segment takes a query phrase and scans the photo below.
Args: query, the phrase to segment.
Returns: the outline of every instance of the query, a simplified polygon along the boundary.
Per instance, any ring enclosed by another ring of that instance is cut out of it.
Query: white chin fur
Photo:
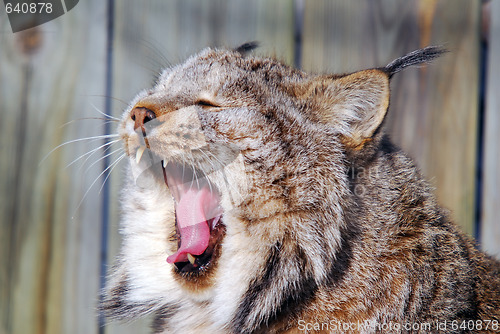
[[[248,255],[252,253],[258,254],[255,243],[245,230],[243,222],[239,222],[237,217],[233,216],[233,207],[230,205],[223,219],[231,221],[231,226],[226,226],[227,233],[223,241],[223,247],[216,271],[216,285],[212,288],[194,292],[183,288],[174,277],[171,264],[166,263],[166,259],[178,246],[168,239],[174,234],[175,219],[174,206],[170,192],[167,187],[150,176],[151,180],[141,179],[149,185],[145,188],[144,183],[137,185],[133,176],[142,173],[143,169],[131,160],[127,172],[128,181],[124,189],[122,227],[121,231],[123,238],[122,254],[123,264],[127,271],[129,290],[127,298],[130,302],[151,303],[158,306],[170,304],[183,305],[206,301],[211,301],[209,309],[205,307],[203,317],[208,317],[212,320],[205,322],[220,329],[233,318],[239,303],[249,284],[251,278],[265,260],[256,255]],[[247,190],[244,183],[242,188],[236,190],[239,196]],[[233,186],[243,183],[231,179]],[[190,322],[185,319],[181,323],[185,324]],[[237,188],[231,188],[232,192]],[[260,259],[252,261],[248,259]]]
[[[164,185],[157,185],[149,187],[141,187],[136,184],[131,172],[127,171],[129,176],[127,184],[124,189],[123,204],[123,214],[121,226],[121,233],[123,237],[122,256],[128,275],[128,284],[130,284],[129,298],[136,302],[162,301],[167,295],[169,299],[177,299],[181,297],[178,287],[173,277],[171,265],[166,262],[170,249],[168,240],[174,226],[174,208],[170,193]],[[131,163],[133,169],[134,163]]]
[[[248,288],[251,280],[263,265],[266,259],[262,257],[257,247],[260,243],[256,243],[254,238],[248,235],[243,223],[239,222],[237,217],[226,217],[226,219],[231,219],[231,227],[227,226],[227,233],[223,243],[224,250],[221,254],[217,271],[225,274],[216,276],[215,296],[210,307],[214,316],[214,321],[216,326],[222,327],[230,323],[235,314],[242,297]]]

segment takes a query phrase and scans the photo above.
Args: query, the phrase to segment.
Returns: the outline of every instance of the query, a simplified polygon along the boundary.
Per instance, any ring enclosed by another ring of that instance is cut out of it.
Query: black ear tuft
[[[444,53],[449,52],[441,46],[428,46],[428,47],[411,52],[404,56],[396,59],[389,64],[383,68],[381,70],[388,74],[389,77],[402,70],[407,67],[424,63],[427,63],[440,56]]]
[[[259,45],[259,43],[255,41],[251,41],[253,42],[249,42],[245,43],[238,47],[234,49],[234,51],[243,54],[241,55],[246,55],[250,52],[257,48]]]

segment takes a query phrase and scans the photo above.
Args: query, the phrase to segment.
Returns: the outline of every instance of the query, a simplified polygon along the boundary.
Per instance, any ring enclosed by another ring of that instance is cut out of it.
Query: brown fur
[[[155,87],[138,95],[124,114],[120,132],[131,161],[123,197],[123,245],[121,259],[113,272],[101,306],[106,315],[117,318],[130,318],[153,311],[156,315],[155,333],[339,333],[435,332],[458,333],[463,329],[452,327],[452,322],[474,321],[474,332],[494,331],[490,321],[500,321],[500,263],[478,250],[473,240],[461,232],[438,205],[430,187],[420,174],[415,164],[384,135],[380,128],[389,104],[389,78],[407,66],[429,61],[443,51],[432,47],[411,53],[382,68],[362,71],[347,75],[322,76],[310,75],[272,60],[241,55],[249,48],[231,51],[209,49],[164,73]],[[203,173],[221,194],[224,230],[210,264],[198,272],[183,273],[165,261],[166,257],[177,250],[174,204],[158,168],[160,160],[190,166]],[[148,146],[151,169],[141,169],[134,157],[140,144]],[[146,124],[130,119],[143,109],[151,110],[157,117]],[[426,324],[432,327],[407,330],[400,326]],[[139,187],[139,178],[149,179],[148,187]],[[225,177],[213,176],[220,170]],[[236,189],[236,197],[228,189]]]

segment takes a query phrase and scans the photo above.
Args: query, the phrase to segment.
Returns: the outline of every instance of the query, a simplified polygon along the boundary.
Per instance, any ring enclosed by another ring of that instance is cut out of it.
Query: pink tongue
[[[188,262],[187,254],[200,255],[205,251],[208,246],[210,237],[210,231],[207,220],[212,219],[210,209],[217,205],[216,200],[207,187],[199,189],[190,189],[182,194],[176,208],[177,223],[180,234],[181,244],[177,252],[167,258],[167,263]]]

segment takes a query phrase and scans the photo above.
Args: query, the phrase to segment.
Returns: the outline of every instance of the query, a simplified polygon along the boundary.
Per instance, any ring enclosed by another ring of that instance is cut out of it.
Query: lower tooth
[[[188,253],[187,256],[190,263],[194,265],[196,259],[192,254]]]

